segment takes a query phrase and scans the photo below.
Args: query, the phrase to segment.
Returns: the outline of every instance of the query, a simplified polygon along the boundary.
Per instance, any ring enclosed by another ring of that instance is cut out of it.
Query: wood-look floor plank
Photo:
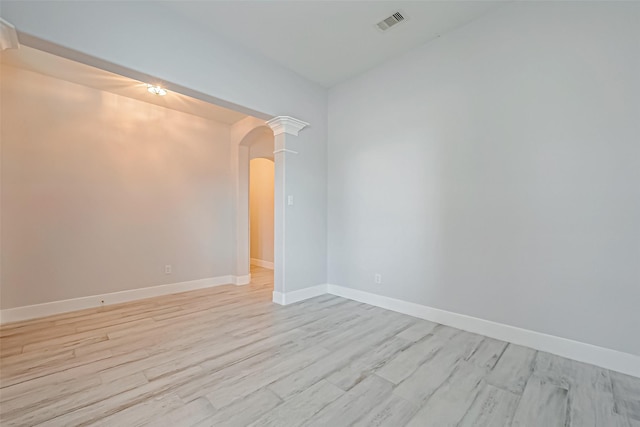
[[[435,337],[428,337],[401,352],[378,370],[376,374],[395,384],[398,384],[411,375],[424,363],[430,359],[446,345],[446,341],[441,340]]]
[[[353,425],[359,427],[387,427],[404,426],[413,416],[417,409],[415,405],[397,396],[390,394],[385,400],[370,410],[368,414],[354,423]]]
[[[40,365],[31,366],[27,369],[23,368],[3,369],[8,375],[1,379],[2,389],[28,381],[30,381],[56,373],[87,365],[90,365],[98,361],[111,359],[112,355],[111,350],[104,350],[104,351],[80,357],[75,357],[63,360],[56,360]]]
[[[328,381],[346,391],[350,389],[358,383],[367,377],[378,368],[382,366],[392,357],[399,352],[407,348],[411,343],[405,339],[398,337],[392,337],[392,338],[374,347],[372,351],[366,352],[349,363],[331,374],[327,378]]]
[[[408,426],[415,427],[425,427],[432,426],[437,427],[456,426],[464,416],[480,391],[482,380],[486,372],[474,364],[467,362],[462,362],[442,386],[435,390],[424,405],[409,422]]]
[[[204,389],[209,392],[206,395],[215,408],[222,408],[237,400],[241,399],[249,395],[258,389],[278,380],[286,375],[293,370],[303,368],[324,358],[328,355],[328,352],[318,347],[297,351],[287,352],[281,357],[274,357],[272,361],[278,363],[262,363],[258,365],[259,369],[252,372],[243,371],[231,377],[213,384],[209,383]],[[187,401],[195,394],[187,394],[182,396]],[[203,391],[201,390],[195,393],[197,397]]]
[[[368,414],[389,396],[392,390],[393,384],[375,375],[371,375],[353,388],[321,410],[307,425],[316,427],[325,426],[339,427],[340,426],[350,426],[360,419]]]
[[[216,412],[212,405],[207,399],[203,397],[181,406],[166,413],[154,414],[147,423],[148,426],[158,427],[195,426],[201,423],[208,425],[206,420],[211,418]]]
[[[281,399],[269,389],[263,388],[247,396],[241,400],[237,400],[232,404],[227,406],[210,417],[201,421],[198,425],[217,426],[246,426],[252,423],[282,403]]]
[[[512,344],[509,344],[499,359],[491,373],[487,376],[487,381],[494,385],[515,393],[522,393],[529,377],[533,371],[533,365],[536,355],[536,351],[528,348]]]
[[[438,325],[437,323],[432,322],[424,320],[420,320],[414,325],[401,332],[398,337],[408,340],[412,342],[416,342],[431,334]]]
[[[198,368],[193,368],[152,382],[147,382],[143,375],[139,374],[119,379],[112,383],[127,381],[134,377],[142,377],[144,383],[122,390],[115,391],[111,385],[108,386],[110,396],[87,404],[79,405],[78,402],[73,403],[78,408],[71,411],[62,411],[58,406],[54,409],[64,413],[41,424],[44,426],[79,425],[97,422],[101,419],[111,416],[132,406],[140,404],[146,401],[151,401],[171,392],[177,385],[190,381],[202,375],[202,370]]]
[[[100,405],[116,397],[148,384],[142,373],[134,376],[126,377],[107,384],[101,384],[100,386],[85,390],[80,393],[65,396],[48,402],[44,405],[40,405],[36,408],[24,407],[18,414],[7,414],[6,425],[24,426],[45,423],[52,425],[68,425],[75,424],[71,421],[76,412],[82,413],[84,408],[89,408],[96,404]],[[100,413],[94,413],[88,420],[98,421]]]
[[[474,363],[481,367],[489,370],[493,369],[505,350],[508,344],[507,342],[497,340],[490,338],[485,338],[481,344],[478,347],[475,354],[473,355]]]
[[[104,369],[137,360],[144,359],[148,354],[144,351],[136,351],[131,353],[100,359],[94,362],[62,370],[15,384],[7,385],[3,382],[1,383],[0,394],[0,400],[3,401],[31,394],[38,390],[51,386],[63,383],[71,378],[81,378],[88,375],[98,375]],[[3,407],[0,404],[0,413]]]
[[[544,426],[553,427],[563,427],[566,423],[566,419],[568,399],[568,390],[564,388],[560,387],[545,379],[532,375],[528,380],[514,416],[512,426],[517,427]]]
[[[457,367],[459,363],[469,357],[474,351],[477,346],[481,343],[483,338],[478,335],[462,332],[451,339],[448,344],[438,351],[435,356],[427,361],[414,372],[411,376],[406,379],[395,388],[394,394],[420,406],[447,380]]]
[[[63,382],[46,384],[45,386],[29,390],[29,392],[16,395],[9,399],[3,400],[1,404],[2,408],[2,418],[10,418],[15,414],[26,411],[33,411],[54,404],[58,404],[63,397],[72,396],[98,387],[103,383],[98,375],[91,375],[78,378],[70,378]]]
[[[616,400],[615,408],[617,413],[635,421],[640,421],[640,387],[638,387],[638,379],[630,376],[615,372],[610,372],[614,396]]]
[[[282,404],[266,414],[250,425],[253,427],[263,427],[267,426],[274,427],[289,427],[301,425],[312,417],[323,408],[344,394],[342,390],[325,380],[321,380],[300,393],[295,395]]]
[[[331,351],[336,351],[348,347],[355,342],[362,340],[368,340],[373,335],[377,334],[380,328],[393,323],[394,320],[405,323],[404,327],[396,331],[397,334],[415,322],[415,320],[409,321],[399,316],[395,313],[388,312],[377,316],[372,317],[370,321],[361,324],[356,327],[345,330],[340,333],[329,338],[324,341],[323,346]]]
[[[458,425],[461,427],[503,427],[511,425],[511,421],[516,410],[520,397],[519,395],[485,383],[471,406]]]
[[[534,374],[560,387],[568,389],[568,396],[569,408],[567,426],[595,427],[604,425],[614,427],[621,426],[621,419],[616,412],[612,387],[612,382],[608,372],[604,369],[578,362],[569,360],[547,353],[539,352],[534,363]]]
[[[278,395],[285,399],[292,395],[301,391],[310,386],[316,382],[349,363],[360,354],[371,349],[410,326],[413,322],[407,318],[407,320],[379,325],[372,329],[364,336],[356,334],[360,339],[335,351],[331,351],[324,357],[305,368],[294,372],[281,379],[270,386]]]
[[[147,399],[118,411],[112,414],[91,423],[93,427],[106,427],[119,426],[138,427],[148,425],[151,419],[156,419],[159,417],[163,417],[172,412],[185,407],[181,399],[175,394],[168,393],[151,399]],[[184,424],[184,420],[180,421]]]

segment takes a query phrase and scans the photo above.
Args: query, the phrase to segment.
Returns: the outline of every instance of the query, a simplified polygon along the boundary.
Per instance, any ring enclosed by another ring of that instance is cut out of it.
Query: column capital
[[[1,18],[0,19],[0,51],[7,49],[18,49],[20,46],[16,29],[13,25]]]
[[[265,123],[273,130],[275,136],[285,133],[297,136],[302,129],[310,124],[305,122],[289,116],[277,116],[270,120]]]

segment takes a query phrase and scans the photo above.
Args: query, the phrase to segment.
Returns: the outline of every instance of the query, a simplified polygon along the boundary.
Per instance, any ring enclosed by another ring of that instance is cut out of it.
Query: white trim
[[[578,361],[591,364],[640,378],[640,356],[630,354],[568,339],[490,321],[379,295],[368,292],[331,284],[323,284],[285,293],[273,292],[273,302],[282,305],[287,305],[328,293],[334,295],[405,314],[512,343],[547,352]],[[104,294],[0,310],[0,324],[37,318],[57,314],[182,292],[228,284],[242,285],[250,282],[250,275],[242,276],[228,275]]]
[[[19,49],[20,45],[18,35],[15,26],[0,17],[0,51],[8,49]]]
[[[301,130],[310,124],[300,120],[289,116],[277,116],[270,120],[265,123],[272,129],[275,136],[285,133],[293,135],[298,136],[300,130]]]
[[[272,301],[277,304],[281,305],[285,305],[285,298],[283,293],[275,291],[273,291],[272,297]]]
[[[482,319],[408,302],[342,286],[329,284],[327,288],[328,293],[405,314],[508,342],[527,347],[634,376],[640,378],[640,356],[630,354],[589,344]]]
[[[231,276],[233,277],[233,281],[232,283],[238,286],[246,285],[250,283],[251,279],[251,274],[247,274],[249,275],[237,276]]]
[[[321,284],[294,291],[284,293],[278,292],[273,291],[273,302],[282,305],[287,305],[318,296],[323,295],[327,293],[327,284]]]
[[[280,148],[282,149],[278,149],[273,152],[274,156],[275,154],[284,153],[299,154],[299,152],[292,150],[284,148]]]
[[[251,258],[250,260],[251,264],[257,266],[273,270],[274,268],[274,263],[272,262],[259,259],[255,258]]]
[[[38,318],[63,313],[109,305],[176,293],[229,284],[243,284],[251,276],[237,276],[228,275],[175,283],[142,288],[128,290],[104,294],[76,298],[26,306],[4,309],[0,310],[0,324]]]

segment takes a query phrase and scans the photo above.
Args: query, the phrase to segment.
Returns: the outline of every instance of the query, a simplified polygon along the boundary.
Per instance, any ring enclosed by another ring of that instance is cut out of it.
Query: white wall
[[[262,158],[256,158],[250,161],[250,179],[249,190],[250,200],[249,204],[250,210],[250,255],[251,259],[273,263],[274,259],[274,164],[273,160]]]
[[[172,283],[234,274],[233,254],[228,250],[233,244],[234,213],[230,159],[229,126],[195,116],[24,70],[2,65],[1,87],[2,213],[2,309]],[[172,275],[165,274],[165,264],[172,265]]]
[[[154,2],[152,9],[147,2],[76,2],[2,1],[2,17],[14,24],[25,40],[47,50],[132,77],[145,74],[166,82],[169,88],[177,86],[191,94],[217,98],[227,104],[240,105],[264,119],[280,115],[289,115],[310,123],[297,139],[299,155],[287,163],[286,193],[296,196],[296,209],[289,209],[286,214],[287,244],[286,260],[287,290],[294,290],[326,282],[326,186],[327,90],[267,59],[230,43],[208,30],[177,14],[161,2]]]
[[[640,321],[640,48],[640,4],[612,2],[519,2],[505,6],[435,41],[330,90],[329,100],[329,282],[438,308],[640,355],[638,332]],[[374,273],[382,273],[383,284],[374,285]]]

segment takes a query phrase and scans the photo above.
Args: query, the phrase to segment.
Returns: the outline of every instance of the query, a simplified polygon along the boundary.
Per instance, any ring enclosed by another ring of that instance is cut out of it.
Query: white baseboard
[[[383,296],[342,286],[329,284],[326,291],[331,294],[431,321],[485,336],[557,355],[570,359],[594,365],[640,378],[640,357],[635,355],[572,340],[490,321]]]
[[[272,301],[277,304],[282,305],[286,305],[285,302],[285,297],[283,293],[279,292],[273,291],[272,297]]]
[[[274,264],[275,263],[255,258],[251,258],[250,261],[251,264],[257,266],[273,270],[274,268]]]
[[[285,293],[273,292],[273,302],[282,305],[286,305],[322,295],[327,293],[420,318],[515,344],[527,347],[634,376],[640,378],[640,357],[635,355],[555,336],[490,321],[379,295],[363,291],[332,284],[323,284]],[[229,284],[241,285],[250,282],[250,275],[242,276],[229,275],[150,287],[26,306],[0,310],[0,324],[31,319],[73,311],[132,301],[152,297]]]
[[[239,286],[249,284],[251,280],[251,274],[247,274],[249,275],[237,276],[230,276],[234,278],[232,283]]]
[[[317,285],[298,290],[285,293],[277,292],[273,291],[273,302],[282,305],[287,305],[318,296],[323,295],[327,293],[327,285],[325,284]]]
[[[229,284],[239,285],[250,279],[250,275],[246,276],[239,276],[228,275],[175,283],[104,294],[57,301],[33,305],[4,309],[0,310],[0,324],[21,321],[74,311],[109,305],[176,293]]]

